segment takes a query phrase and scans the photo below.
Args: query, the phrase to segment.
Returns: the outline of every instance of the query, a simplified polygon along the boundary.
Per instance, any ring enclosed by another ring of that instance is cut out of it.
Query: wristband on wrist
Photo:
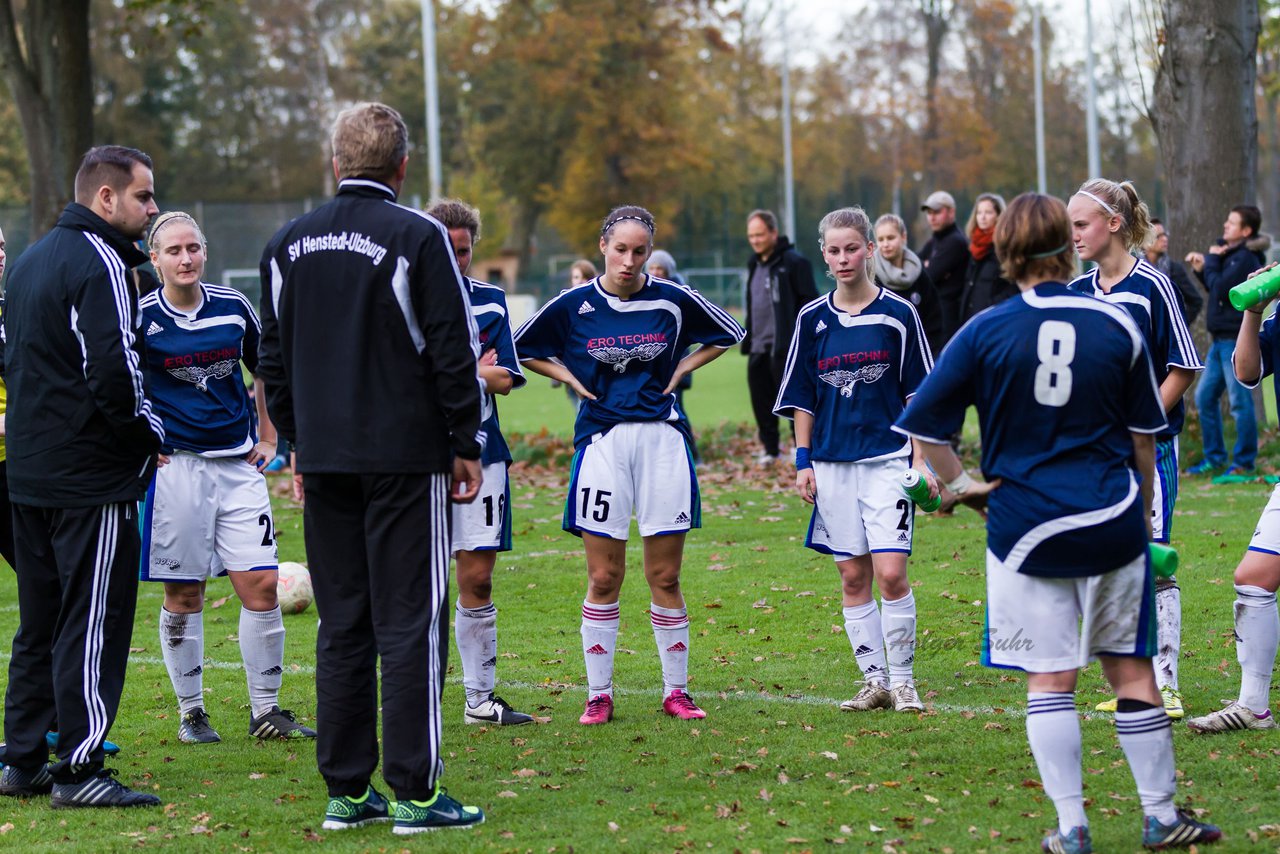
[[[960,474],[953,480],[945,484],[947,489],[957,496],[962,495],[971,488],[974,482],[970,475],[966,471],[962,470]]]
[[[797,447],[795,451],[795,463],[797,471],[813,468],[810,458],[810,448],[802,447]]]

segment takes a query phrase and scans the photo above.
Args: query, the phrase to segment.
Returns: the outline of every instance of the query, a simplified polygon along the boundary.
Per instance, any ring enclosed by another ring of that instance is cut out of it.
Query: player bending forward
[[[1241,684],[1238,698],[1219,711],[1187,720],[1189,729],[1202,733],[1215,733],[1233,730],[1272,729],[1277,726],[1269,709],[1270,684],[1280,643],[1280,615],[1277,611],[1277,591],[1280,587],[1280,485],[1277,486],[1261,515],[1251,542],[1234,573],[1234,582],[1237,595],[1234,607],[1234,629],[1238,662],[1241,668]],[[1280,391],[1280,376],[1276,371],[1280,348],[1280,332],[1274,315],[1263,322],[1262,318],[1267,302],[1245,310],[1233,357],[1236,378],[1249,389],[1255,388],[1266,376],[1276,375],[1275,385]]]
[[[1081,736],[1074,695],[1079,669],[1096,656],[1117,697],[1116,730],[1137,786],[1143,814],[1142,845],[1152,849],[1218,841],[1222,832],[1175,808],[1175,763],[1171,725],[1154,679],[1154,590],[1148,559],[1150,489],[1154,460],[1154,435],[1167,427],[1149,355],[1138,328],[1122,308],[1070,291],[1064,282],[1071,273],[1071,229],[1065,206],[1057,198],[1029,193],[1016,198],[996,225],[995,246],[1005,276],[1018,284],[1022,294],[975,317],[953,338],[895,428],[926,443],[925,454],[941,480],[965,503],[979,509],[989,502],[987,568],[987,626],[982,659],[986,665],[1025,670],[1028,675],[1027,735],[1045,790],[1057,808],[1058,828],[1043,840],[1044,851],[1080,853],[1093,851],[1082,793]],[[973,482],[946,440],[962,427],[968,405],[978,408],[986,483]]]
[[[258,363],[259,321],[248,301],[236,290],[202,283],[208,244],[194,219],[184,212],[168,212],[157,218],[149,237],[152,262],[164,286],[141,299],[151,398],[166,427],[165,457],[144,499],[142,515],[143,544],[141,566],[143,580],[165,582],[159,629],[163,657],[180,706],[179,739],[190,744],[220,742],[206,711],[203,696],[204,634],[202,612],[207,579],[226,573],[241,603],[238,634],[251,704],[249,735],[261,738],[315,737],[317,732],[297,723],[292,712],[279,708],[285,633],[277,598],[277,555],[270,499],[262,470],[276,455],[275,429],[267,416],[260,381],[256,393],[257,421],[241,375],[241,361],[253,372]]]
[[[516,356],[503,288],[467,278],[480,230],[479,212],[462,202],[450,199],[436,202],[426,211],[447,228],[460,274],[466,284],[481,348],[478,371],[486,393],[483,400],[485,443],[482,453],[483,483],[474,503],[452,505],[452,547],[457,567],[458,598],[455,613],[455,639],[462,664],[466,701],[464,719],[467,724],[521,725],[533,722],[532,716],[515,710],[495,692],[497,651],[497,610],[492,599],[492,580],[497,552],[512,550],[508,467],[512,459],[499,425],[495,394],[505,395],[526,382]]]
[[[860,207],[828,212],[819,225],[820,249],[837,286],[833,292],[807,304],[799,314],[774,412],[795,419],[797,489],[804,501],[815,505],[806,543],[809,548],[833,556],[842,582],[844,626],[865,682],[856,696],[840,705],[847,712],[889,707],[905,713],[924,710],[912,679],[916,637],[916,609],[906,570],[912,543],[914,508],[901,489],[902,477],[913,457],[923,472],[920,444],[893,432],[892,425],[933,364],[919,316],[910,302],[876,285],[867,275],[875,245],[870,220]],[[883,620],[872,593],[873,579],[882,595]],[[926,471],[934,494],[937,485]]]

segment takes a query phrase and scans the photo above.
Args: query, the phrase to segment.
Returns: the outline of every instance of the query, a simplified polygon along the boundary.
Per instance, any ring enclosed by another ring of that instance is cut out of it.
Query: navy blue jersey
[[[513,341],[504,291],[501,287],[467,278],[472,313],[478,328],[478,337],[482,353],[492,350],[496,353],[498,366],[507,370],[512,376],[513,388],[519,388],[527,382],[520,367]],[[482,429],[486,437],[481,459],[483,465],[501,462],[511,462],[512,457],[500,427],[495,396],[487,393],[483,398]]]
[[[837,308],[832,293],[810,302],[799,312],[774,412],[792,418],[796,409],[814,416],[810,458],[821,461],[848,462],[880,460],[911,455],[911,443],[891,428],[907,402],[933,366],[932,356],[919,317],[910,302],[882,288],[876,298],[856,316]]]
[[[1167,427],[1147,347],[1131,317],[1117,306],[1069,290],[1065,284],[1048,282],[977,315],[954,337],[894,428],[933,443],[944,443],[962,427],[967,406],[977,406],[981,430],[983,475],[1004,481],[989,497],[988,549],[1011,569],[1034,575],[1069,577],[1103,574],[1136,559],[1147,546],[1147,510],[1142,506],[1130,432],[1157,434]]]
[[[597,400],[582,399],[575,424],[575,447],[579,447],[618,423],[668,421],[687,434],[686,423],[674,393],[664,393],[682,356],[691,345],[729,347],[740,341],[746,332],[731,316],[691,288],[648,276],[639,291],[625,300],[606,292],[598,278],[558,294],[517,330],[514,338],[521,359],[558,359]]]
[[[1097,284],[1099,272],[1098,267],[1070,282],[1071,289],[1098,297],[1112,303],[1121,305],[1132,317],[1142,334],[1149,351],[1158,384],[1163,384],[1173,366],[1203,371],[1203,365],[1185,319],[1181,298],[1170,279],[1144,259],[1136,259],[1132,271],[1106,294]],[[1185,412],[1184,403],[1180,399],[1167,414],[1169,425],[1157,438],[1166,439],[1178,435],[1183,426]]]
[[[1255,388],[1268,376],[1275,376],[1274,384],[1277,392],[1280,395],[1280,374],[1276,374],[1276,367],[1280,362],[1280,328],[1277,328],[1276,313],[1262,322],[1258,335],[1262,374],[1251,382],[1241,382],[1245,387],[1251,389]]]
[[[256,314],[243,294],[231,288],[201,283],[201,303],[190,313],[171,307],[160,289],[141,298],[142,328],[145,337],[150,395],[165,424],[167,450],[183,450],[213,457],[244,455],[257,443],[255,411],[246,390],[240,366],[242,360],[251,372],[256,372],[261,328]]]

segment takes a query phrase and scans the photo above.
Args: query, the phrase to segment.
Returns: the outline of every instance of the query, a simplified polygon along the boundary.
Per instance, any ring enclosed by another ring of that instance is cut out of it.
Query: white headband
[[[1091,199],[1101,206],[1110,216],[1120,216],[1119,212],[1101,198],[1094,194],[1082,189],[1077,191],[1077,195],[1084,195]]]

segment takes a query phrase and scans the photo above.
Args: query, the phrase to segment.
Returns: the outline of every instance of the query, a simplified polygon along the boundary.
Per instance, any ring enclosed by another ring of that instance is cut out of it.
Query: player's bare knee
[[[1028,691],[1039,693],[1067,693],[1074,692],[1077,684],[1078,670],[1063,671],[1046,673],[1028,673]]]
[[[278,572],[264,570],[241,573],[233,579],[233,585],[242,605],[247,609],[253,611],[266,611],[275,608],[278,603],[277,592]]]
[[[646,572],[647,579],[651,590],[655,595],[662,595],[668,597],[677,597],[681,593],[679,567],[674,568],[663,568]]]
[[[459,575],[458,581],[459,595],[485,602],[491,601],[492,591],[492,580],[491,576],[469,578],[465,580]]]
[[[1266,555],[1256,552],[1250,551],[1237,567],[1233,576],[1233,583],[1237,585],[1258,587],[1275,593],[1280,587],[1280,556]]]
[[[591,599],[597,602],[611,602],[616,600],[623,582],[624,573],[611,567],[588,567],[588,588]]]
[[[204,585],[198,582],[166,582],[164,586],[164,608],[171,613],[197,613],[203,609]]]

